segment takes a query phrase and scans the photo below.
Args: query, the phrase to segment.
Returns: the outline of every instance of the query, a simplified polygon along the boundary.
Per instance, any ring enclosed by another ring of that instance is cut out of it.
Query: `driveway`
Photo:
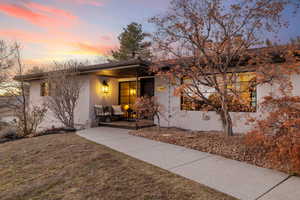
[[[155,141],[140,137],[135,136],[128,134],[128,130],[115,128],[103,127],[98,127],[84,130],[77,132],[78,135],[87,139],[106,146],[130,156],[154,165],[213,188],[217,190],[243,200],[300,200],[300,177],[292,177],[284,173],[268,169],[263,168],[237,161],[228,159],[207,153],[189,149],[179,146]]]

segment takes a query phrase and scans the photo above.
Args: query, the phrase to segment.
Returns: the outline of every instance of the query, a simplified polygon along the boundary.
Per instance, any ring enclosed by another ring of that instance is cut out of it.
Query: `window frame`
[[[240,92],[240,94],[249,92],[250,94],[250,104],[251,110],[230,110],[230,112],[238,112],[253,113],[257,112],[257,100],[258,102],[257,95],[257,86],[255,83],[253,91],[250,91],[250,87],[249,86],[248,91]],[[184,96],[185,95],[181,94],[180,99],[180,110],[183,111],[207,111],[203,108],[197,109],[199,108],[191,109],[187,109],[183,107],[187,107],[186,104],[185,102],[184,104]],[[234,84],[239,84],[244,82],[247,83],[251,83],[252,79],[249,81],[238,81]],[[197,108],[197,104],[201,106],[198,107],[202,107],[205,103],[201,103],[203,104],[199,103],[204,101],[198,101],[200,102],[194,104],[196,104],[195,108],[196,106]],[[251,72],[239,72],[239,74],[248,73],[253,73]],[[209,94],[213,94],[216,92],[203,92]],[[190,103],[191,104],[193,103],[192,100],[189,99]],[[181,79],[181,83],[183,83],[184,79]],[[255,74],[253,78],[256,80],[256,77]],[[210,111],[215,111],[211,109],[212,110],[207,110]],[[193,107],[191,105],[189,107]],[[240,84],[239,86],[241,86]]]
[[[47,82],[41,82],[40,85],[40,96],[43,97],[51,96],[50,92],[51,90],[51,84]]]
[[[140,89],[140,82],[139,80],[136,88],[136,81],[122,81],[120,82],[119,83],[119,87],[118,92],[119,90],[118,99],[118,104],[121,105],[127,105],[132,106],[135,102],[138,95],[139,97]],[[121,87],[122,84],[128,84],[128,88],[127,95],[122,95],[123,93]],[[123,97],[126,97],[128,101],[128,102],[124,104],[121,100],[122,100]],[[133,89],[135,89],[135,94],[130,94],[130,90]]]

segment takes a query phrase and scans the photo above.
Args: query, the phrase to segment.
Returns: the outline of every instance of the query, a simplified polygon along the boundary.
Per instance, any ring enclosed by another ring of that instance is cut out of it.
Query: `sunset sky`
[[[88,59],[94,61],[99,59],[107,53],[112,48],[117,47],[118,43],[117,37],[125,26],[134,21],[142,24],[145,31],[150,32],[155,29],[146,21],[154,15],[162,13],[167,9],[169,0],[0,0],[0,39],[11,41],[16,41],[21,42],[23,58],[26,63],[34,65],[42,63],[50,63],[54,60],[60,61],[68,59]],[[290,19],[291,23],[289,29],[282,30],[279,35],[283,41],[287,41],[290,37],[294,37],[300,34],[300,15],[292,17],[290,13],[292,10],[285,10],[285,17]]]

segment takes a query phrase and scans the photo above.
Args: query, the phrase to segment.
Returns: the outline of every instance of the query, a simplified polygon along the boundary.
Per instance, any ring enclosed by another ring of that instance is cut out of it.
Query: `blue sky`
[[[107,54],[109,50],[118,46],[118,42],[117,37],[125,26],[133,21],[143,24],[145,32],[152,32],[154,27],[146,22],[152,16],[162,13],[168,8],[169,0],[1,0],[0,5],[0,39],[11,41],[19,41],[22,45],[22,50],[23,58],[26,63],[34,65],[42,63],[49,63],[54,60],[58,61],[70,59],[85,59],[94,60]],[[288,41],[292,37],[300,35],[300,15],[296,16],[291,16],[292,10],[288,9],[284,15],[291,21],[289,29],[280,31],[279,37],[284,41]]]

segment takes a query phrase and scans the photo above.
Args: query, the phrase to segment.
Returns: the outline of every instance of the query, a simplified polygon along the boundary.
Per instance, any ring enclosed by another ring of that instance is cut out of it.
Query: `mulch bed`
[[[266,152],[262,149],[258,149],[250,148],[246,146],[244,136],[240,134],[233,136],[229,137],[221,132],[211,131],[207,132],[199,131],[192,131],[184,130],[176,128],[161,128],[159,132],[156,127],[152,127],[129,132],[133,135],[139,136],[147,138],[154,140],[173,144],[178,145],[197,150],[214,154],[222,156],[227,158],[245,162],[261,167],[268,168],[273,168],[272,164],[266,159]],[[281,168],[276,168],[276,170],[287,172],[289,171],[282,166]]]

